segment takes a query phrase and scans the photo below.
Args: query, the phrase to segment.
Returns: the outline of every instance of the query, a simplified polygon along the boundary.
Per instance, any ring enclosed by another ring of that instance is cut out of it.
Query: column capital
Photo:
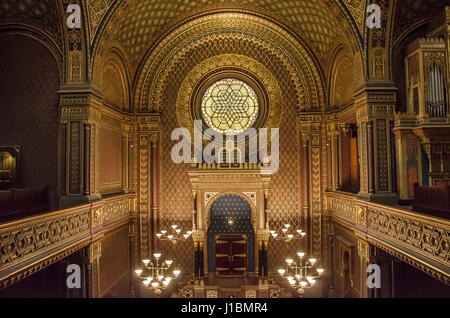
[[[101,113],[103,98],[99,92],[89,86],[75,85],[60,86],[62,87],[58,93],[59,97],[59,102],[61,109],[61,119],[63,123],[70,121],[81,121],[85,123],[93,123],[101,121]]]
[[[149,134],[154,133],[159,133],[160,129],[161,119],[161,113],[157,112],[153,112],[155,113],[145,113],[139,114],[137,115],[138,129],[140,133],[145,133]]]
[[[340,130],[343,132],[344,136],[350,136],[352,132],[352,125],[350,124],[344,123],[340,123],[339,126],[340,126]]]
[[[297,115],[297,130],[300,132],[308,131],[321,130],[321,126],[323,121],[323,118],[322,113],[314,113],[298,112]]]
[[[327,134],[330,136],[338,136],[340,133],[340,125],[338,119],[334,116],[328,119],[328,115],[327,117]]]
[[[303,145],[305,147],[307,147],[309,143],[312,146],[320,146],[320,135],[322,130],[323,118],[322,113],[311,113],[297,112],[297,132],[301,134]]]
[[[131,135],[133,131],[133,121],[131,117],[129,116],[124,116],[122,117],[121,126],[121,130],[123,134],[129,134]]]
[[[382,83],[378,83],[378,86],[368,85],[359,90],[355,95],[356,116],[358,121],[367,121],[376,118],[386,118],[393,119],[395,111],[395,105],[397,101],[397,87],[392,86],[391,82],[387,82],[383,85],[379,85]]]

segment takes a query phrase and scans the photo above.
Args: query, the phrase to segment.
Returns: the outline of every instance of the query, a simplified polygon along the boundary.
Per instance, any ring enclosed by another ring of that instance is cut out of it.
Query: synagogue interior
[[[450,0],[0,0],[0,298],[429,298],[450,298]]]

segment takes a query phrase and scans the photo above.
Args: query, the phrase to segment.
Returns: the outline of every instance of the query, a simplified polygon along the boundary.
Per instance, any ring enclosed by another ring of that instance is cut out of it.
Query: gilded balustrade
[[[126,194],[112,197],[93,203],[54,212],[47,213],[0,224],[0,289],[33,273],[53,263],[90,244],[104,232],[124,222],[128,221],[135,209],[135,194]]]
[[[414,212],[398,207],[392,207],[365,201],[359,200],[354,196],[335,192],[327,192],[328,213],[337,221],[353,228],[358,237],[364,238],[371,244],[376,246],[420,269],[449,284],[450,280],[450,263],[449,259],[450,247],[450,220],[443,219]]]

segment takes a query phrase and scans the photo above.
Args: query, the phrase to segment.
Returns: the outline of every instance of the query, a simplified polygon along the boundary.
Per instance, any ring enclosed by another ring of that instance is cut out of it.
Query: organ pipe
[[[442,118],[446,116],[445,99],[445,92],[442,74],[440,69],[435,62],[430,69],[430,73],[428,86],[427,103],[427,110],[431,118]]]

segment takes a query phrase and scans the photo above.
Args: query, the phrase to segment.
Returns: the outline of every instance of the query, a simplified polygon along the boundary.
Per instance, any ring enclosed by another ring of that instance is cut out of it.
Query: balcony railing
[[[340,193],[330,192],[326,194],[329,213],[336,219],[341,220],[350,225],[358,232],[377,245],[383,245],[396,255],[402,255],[437,271],[442,279],[448,283],[450,282],[450,263],[449,259],[450,249],[450,220],[413,212],[400,208],[386,206],[370,202],[359,200],[354,196]]]
[[[6,285],[10,276],[48,258],[68,250],[72,253],[78,249],[88,245],[97,235],[118,223],[127,221],[135,210],[135,194],[127,194],[111,197],[91,204],[87,204],[63,210],[44,214],[0,224],[0,289]]]

